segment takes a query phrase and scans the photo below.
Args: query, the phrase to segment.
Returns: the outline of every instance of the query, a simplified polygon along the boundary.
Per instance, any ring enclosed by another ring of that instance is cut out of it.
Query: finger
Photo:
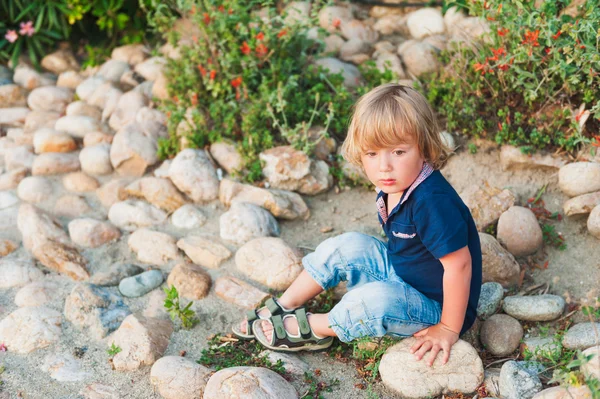
[[[420,348],[424,341],[424,338],[418,338],[411,348],[410,351],[412,353],[413,353]]]
[[[415,357],[417,360],[421,360],[424,355],[432,348],[433,344],[431,341],[425,341],[422,345],[419,350],[415,352]]]
[[[415,337],[420,337],[426,335],[429,329],[430,328],[426,328],[424,329],[419,331],[412,335]]]
[[[445,344],[442,349],[444,353],[443,360],[443,364],[445,364],[449,361],[450,353],[450,345]]]
[[[438,344],[434,344],[430,352],[430,355],[427,362],[428,366],[432,366],[441,348]]]

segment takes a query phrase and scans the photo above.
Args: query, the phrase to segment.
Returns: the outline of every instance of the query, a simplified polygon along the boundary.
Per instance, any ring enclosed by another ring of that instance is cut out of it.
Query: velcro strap
[[[252,309],[254,310],[248,310],[247,313],[247,320],[250,325],[254,320],[255,320],[259,318],[257,313],[256,310]]]
[[[295,313],[297,320],[300,334],[302,338],[307,339],[312,337],[312,332],[308,320],[307,316],[306,309],[302,307],[296,310]]]
[[[271,315],[277,315],[282,313],[283,311],[279,304],[277,303],[273,297],[271,297],[265,302],[265,306],[270,310]]]
[[[287,336],[281,315],[275,315],[271,317],[271,319],[275,333],[275,336],[279,339],[285,339]]]

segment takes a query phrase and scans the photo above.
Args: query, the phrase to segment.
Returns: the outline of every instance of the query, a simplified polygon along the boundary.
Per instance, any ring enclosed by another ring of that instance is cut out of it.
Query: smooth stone
[[[83,82],[84,78],[76,71],[67,71],[61,73],[58,77],[56,85],[58,87],[64,87],[75,91],[78,86]]]
[[[117,391],[115,387],[98,383],[93,383],[83,388],[79,393],[81,395],[86,399],[119,399],[121,398]]]
[[[501,284],[494,282],[487,282],[482,285],[477,310],[477,316],[484,320],[496,313],[500,306],[504,294],[504,290]]]
[[[62,182],[66,190],[71,192],[80,193],[94,191],[100,186],[99,182],[94,178],[82,172],[74,172],[68,174],[63,177]]]
[[[24,168],[28,169],[32,168],[35,157],[33,153],[30,145],[23,145],[19,146],[16,146],[8,151],[5,152],[4,157],[4,162],[6,170],[12,170]]]
[[[28,90],[33,90],[38,87],[45,86],[50,86],[54,84],[53,80],[41,74],[31,67],[23,64],[19,64],[15,69],[13,78],[14,82],[18,84],[24,88]]]
[[[582,355],[585,357],[589,356],[590,360],[581,366],[580,369],[586,378],[594,378],[600,382],[600,345],[596,345],[598,346],[591,347],[583,351]]]
[[[504,312],[519,320],[532,321],[549,321],[558,319],[563,313],[565,306],[565,300],[561,297],[556,295],[546,294],[545,295],[525,296],[509,296],[504,298],[503,307]]]
[[[123,176],[142,177],[148,167],[159,161],[157,154],[158,143],[156,138],[146,135],[137,123],[129,123],[117,132],[113,139],[110,151],[110,157],[112,166],[119,175]]]
[[[444,20],[440,11],[440,10],[433,8],[422,8],[409,14],[408,14],[406,23],[411,36],[416,39],[421,39],[427,36],[445,33],[445,27]]]
[[[574,197],[566,201],[563,205],[563,210],[566,216],[570,216],[590,213],[594,208],[600,205],[600,191],[586,194],[580,196]]]
[[[25,107],[13,107],[9,108],[0,108],[0,125],[12,125],[21,126],[26,121],[26,117],[31,113],[30,109]]]
[[[64,116],[57,120],[55,126],[54,125],[55,130],[64,132],[76,138],[83,139],[87,133],[93,132],[101,130],[101,127],[98,121],[88,116],[80,115],[74,116]]]
[[[483,282],[495,282],[499,283],[506,288],[515,287],[519,284],[521,267],[512,254],[505,249],[494,237],[486,233],[479,233],[482,255]]]
[[[110,208],[108,214],[108,218],[113,224],[121,229],[128,231],[133,231],[139,228],[160,224],[166,221],[167,215],[165,212],[143,201],[127,200],[114,203]]]
[[[144,177],[133,182],[124,188],[124,192],[128,197],[141,198],[155,206],[169,213],[173,212],[185,204],[186,200],[169,179],[154,177]]]
[[[515,195],[508,189],[501,190],[498,188],[487,185],[481,186],[475,185],[471,185],[460,194],[460,196],[464,202],[469,208],[476,224],[478,231],[483,231],[489,226],[496,222],[504,212],[514,205],[515,201]]]
[[[211,156],[215,159],[218,164],[230,174],[236,171],[240,171],[243,167],[243,160],[241,155],[233,144],[225,142],[216,142],[211,144],[210,148],[210,152]]]
[[[137,230],[128,237],[128,245],[131,250],[136,253],[138,260],[145,263],[154,265],[163,266],[172,260],[178,260],[181,258],[174,238],[165,233],[150,230],[142,228]]]
[[[349,41],[358,40],[364,42],[369,45],[373,44],[378,41],[379,36],[378,32],[368,25],[357,19],[352,20],[340,25],[341,31],[342,36]]]
[[[167,279],[167,285],[176,287],[181,297],[197,300],[204,298],[208,295],[212,281],[210,276],[200,267],[194,264],[180,263],[173,268]]]
[[[17,306],[22,307],[31,307],[42,306],[56,300],[58,288],[58,285],[51,281],[42,280],[38,281],[35,281],[28,284],[21,288],[17,293],[14,301]]]
[[[83,144],[84,148],[86,147],[90,147],[101,144],[111,144],[114,136],[101,132],[92,132],[87,134],[86,134],[83,140]],[[112,163],[111,165],[111,172],[112,170]]]
[[[60,87],[48,86],[46,87],[40,87],[33,90],[29,95],[27,99],[27,102],[30,109],[36,111],[46,111],[64,113],[68,104],[73,101],[73,92],[66,88]]]
[[[231,252],[224,246],[206,237],[196,236],[188,236],[179,240],[177,243],[178,248],[182,249],[191,260],[196,264],[207,268],[214,269],[218,268],[224,261],[231,257]]]
[[[116,263],[94,273],[89,280],[90,283],[101,286],[116,286],[125,278],[137,275],[143,272],[145,270],[136,265],[128,263]]]
[[[0,209],[6,209],[18,204],[20,202],[18,197],[13,193],[9,191],[0,191]]]
[[[351,9],[347,7],[341,6],[325,6],[319,11],[318,18],[320,27],[325,29],[330,32],[334,32],[338,30],[339,26],[352,20],[353,20],[353,15]]]
[[[566,334],[564,335],[562,343],[565,348],[575,350],[584,350],[598,344],[597,337],[598,331],[600,331],[600,322],[587,322],[583,323],[579,323],[569,328]]]
[[[61,114],[57,112],[43,111],[31,111],[27,116],[25,120],[24,131],[26,133],[31,134],[42,128],[47,128],[54,129],[56,121],[60,118]]]
[[[150,373],[150,383],[157,389],[163,399],[200,399],[202,393],[211,374],[211,370],[197,363],[180,356],[166,356],[157,360],[152,367]]]
[[[44,128],[35,132],[33,140],[34,152],[38,154],[46,152],[71,152],[77,150],[77,145],[74,139],[70,135],[46,128]]]
[[[82,216],[91,213],[92,209],[89,205],[84,198],[74,195],[64,195],[57,199],[54,209],[54,214],[58,216],[63,216],[71,218],[81,217]]]
[[[69,70],[76,71],[80,70],[80,66],[75,57],[70,49],[60,49],[44,56],[41,61],[41,66],[45,69],[51,72],[56,75],[58,75]]]
[[[503,145],[500,152],[500,163],[503,170],[533,169],[534,168],[550,170],[555,170],[560,168],[566,164],[566,162],[563,158],[553,157],[552,155],[528,154],[523,153],[520,148],[508,145]]]
[[[332,57],[325,57],[317,60],[313,63],[316,65],[323,68],[328,74],[341,74],[344,79],[344,85],[350,88],[355,88],[361,85],[364,80],[360,71],[357,67],[349,63],[346,63]]]
[[[227,276],[220,277],[215,281],[214,288],[215,294],[224,300],[246,309],[255,309],[269,294],[258,289],[243,281],[233,277]]]
[[[297,399],[299,396],[293,386],[277,373],[266,368],[252,367],[229,367],[221,370],[212,375],[206,385],[203,398],[206,399],[230,399],[236,397],[270,399]]]
[[[517,206],[512,206],[500,216],[497,227],[497,240],[511,253],[515,256],[526,256],[535,253],[543,244],[543,234],[538,221],[534,213],[528,208]]]
[[[161,73],[166,63],[166,59],[162,57],[151,57],[135,65],[134,71],[140,75],[148,81],[153,81],[157,80]]]
[[[77,86],[76,91],[77,96],[82,100],[86,101],[90,98],[97,88],[105,83],[105,78],[98,76],[93,76],[86,79]]]
[[[494,314],[483,323],[480,333],[480,338],[482,343],[487,350],[495,356],[503,356],[510,355],[518,348],[523,336],[523,329],[520,323],[512,317],[504,314]]]
[[[173,160],[169,168],[169,176],[171,180],[178,189],[190,197],[194,202],[199,203],[210,201],[218,197],[219,183],[216,172],[204,150],[184,149]]]
[[[32,203],[40,203],[50,198],[54,190],[51,181],[43,177],[35,176],[30,176],[23,179],[19,184],[17,190],[18,195],[21,200]]]
[[[437,71],[440,67],[440,63],[437,55],[439,51],[435,46],[424,41],[409,40],[399,45],[397,52],[406,67],[407,74],[419,77],[425,74]]]
[[[13,241],[4,239],[0,239],[0,257],[4,257],[15,251],[18,247],[19,245]]]
[[[265,356],[272,364],[276,364],[279,361],[281,361],[282,365],[286,372],[298,376],[304,376],[305,373],[310,371],[310,367],[307,363],[303,361],[293,354],[288,354],[280,352],[276,352],[271,350],[265,350],[258,355],[261,356]]]
[[[79,218],[71,221],[68,225],[69,234],[71,239],[75,244],[88,248],[95,248],[118,239],[121,235],[119,229],[109,223],[90,218]]]
[[[26,91],[21,87],[15,84],[8,84],[4,85],[0,85],[0,108],[21,107],[26,106]]]
[[[0,288],[6,289],[7,288],[24,286],[30,283],[40,280],[44,278],[44,273],[35,266],[34,262],[20,259],[15,259],[11,258],[4,258],[0,259]]]
[[[208,218],[197,208],[191,204],[185,204],[173,212],[171,219],[171,223],[176,227],[182,229],[193,229],[198,228],[205,224]]]
[[[131,91],[121,95],[117,102],[116,106],[109,119],[109,125],[113,130],[118,131],[127,125],[135,121],[137,112],[145,106],[147,105],[147,101],[143,94],[135,91]]]
[[[96,190],[96,194],[100,202],[106,209],[110,209],[114,204],[121,201],[125,196],[124,188],[130,183],[130,179],[114,179],[109,181]],[[129,203],[129,207],[133,204]]]
[[[573,197],[593,192],[600,190],[600,163],[590,162],[575,162],[566,165],[560,168],[558,176],[558,180],[559,188],[568,196]]]
[[[587,223],[587,227],[590,234],[599,239],[600,239],[600,205],[597,205],[591,212],[588,218]]]
[[[499,383],[500,393],[502,398],[511,399],[532,399],[536,394],[542,390],[542,383],[537,375],[533,375],[521,365],[514,361],[508,361],[502,366],[500,374]]]
[[[86,372],[81,370],[82,366],[81,361],[75,358],[70,354],[51,354],[45,358],[45,360],[41,366],[41,370],[49,374],[52,379],[62,382],[69,382],[82,381],[92,376],[92,373]]]
[[[238,244],[243,244],[255,238],[269,236],[279,236],[280,232],[279,225],[273,216],[267,211],[262,208],[252,204],[235,202],[228,211],[221,215],[219,222],[220,228],[220,235],[222,239],[231,241]]]
[[[133,298],[142,296],[153,290],[161,285],[163,281],[163,274],[158,270],[150,270],[131,277],[124,278],[119,284],[119,291],[125,296]]]
[[[111,59],[122,61],[127,63],[131,65],[136,65],[148,58],[149,51],[141,44],[128,44],[130,45],[125,45],[114,48],[111,55]]]
[[[89,175],[96,176],[111,174],[113,170],[110,160],[110,144],[106,143],[100,143],[92,146],[87,146],[80,151],[79,158],[82,170]]]
[[[78,155],[74,153],[43,153],[36,157],[32,165],[32,175],[36,176],[62,174],[78,171],[80,169],[80,165]]]
[[[575,387],[573,386],[566,387],[560,386],[555,386],[557,387],[548,388],[534,395],[532,399],[592,399],[592,393],[589,388],[590,387],[584,386]]]
[[[26,354],[38,349],[45,348],[58,342],[62,333],[61,325],[62,323],[62,315],[56,310],[40,306],[41,307],[25,307],[17,309],[5,317],[0,323],[0,342],[4,343],[8,351],[20,354]]]
[[[71,117],[80,116],[84,116],[100,122],[102,115],[102,110],[95,106],[91,105],[84,101],[75,101],[68,105],[66,111],[66,116],[73,116]]]
[[[121,78],[123,74],[130,70],[129,64],[124,61],[111,59],[105,62],[100,68],[98,72],[98,76],[103,76],[106,80],[111,81],[116,83],[120,82]]]
[[[487,368],[484,373],[484,385],[486,389],[487,394],[494,398],[500,398],[499,385],[499,381],[501,369],[499,368]]]

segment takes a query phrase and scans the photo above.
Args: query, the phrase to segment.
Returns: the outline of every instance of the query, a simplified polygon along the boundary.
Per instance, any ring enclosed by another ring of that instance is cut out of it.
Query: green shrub
[[[571,0],[547,0],[536,9],[533,1],[512,0],[508,1],[491,0],[468,2],[471,14],[487,19],[491,29],[484,43],[473,46],[455,46],[442,54],[443,61],[449,65],[426,81],[429,100],[447,120],[447,128],[475,136],[491,138],[498,142],[528,147],[529,151],[538,148],[561,148],[571,152],[583,144],[592,142],[592,132],[598,129],[600,114],[600,56],[599,52],[600,1],[588,0],[580,8],[580,16],[576,18],[562,13]]]

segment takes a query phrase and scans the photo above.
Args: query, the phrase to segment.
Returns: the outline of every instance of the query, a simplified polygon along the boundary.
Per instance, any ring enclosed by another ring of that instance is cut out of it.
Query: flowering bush
[[[161,156],[172,156],[179,150],[181,136],[185,137],[193,146],[200,147],[222,139],[228,139],[238,143],[239,150],[246,162],[245,179],[252,181],[260,178],[262,169],[257,155],[263,150],[278,144],[291,144],[310,153],[313,144],[307,135],[310,126],[322,126],[321,136],[329,134],[343,140],[349,112],[356,96],[373,86],[392,79],[392,73],[380,74],[373,66],[362,68],[368,84],[354,93],[344,87],[342,75],[328,75],[310,63],[321,49],[322,44],[308,38],[305,24],[285,24],[283,17],[278,14],[273,1],[218,1],[206,0],[196,5],[190,1],[178,11],[188,17],[197,28],[196,32],[188,32],[187,45],[180,47],[180,58],[169,61],[165,73],[169,82],[169,98],[162,105],[169,118],[170,140],[161,141],[160,150]],[[182,38],[170,31],[168,35],[174,45]],[[262,16],[257,15],[262,5]]]
[[[476,0],[468,4],[471,13],[488,20],[491,29],[486,41],[477,46],[457,46],[443,55],[448,67],[428,81],[429,99],[446,118],[448,129],[458,129],[465,133],[494,138],[497,142],[523,146],[524,150],[555,147],[571,151],[586,143],[599,144],[592,138],[592,132],[598,132],[600,113],[600,60],[598,36],[600,32],[600,1],[588,0],[581,6],[577,18],[563,13],[570,0],[547,0],[536,9],[533,1]]]

